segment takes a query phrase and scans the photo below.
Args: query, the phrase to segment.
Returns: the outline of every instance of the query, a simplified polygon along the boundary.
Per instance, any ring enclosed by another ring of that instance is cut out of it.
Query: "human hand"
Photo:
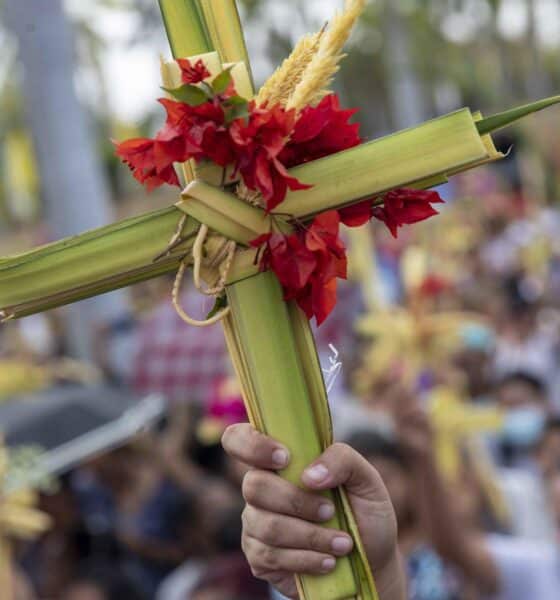
[[[399,444],[406,453],[408,458],[415,462],[424,460],[431,457],[433,448],[433,440],[434,436],[428,413],[420,404],[415,394],[410,391],[403,388],[394,408],[394,416],[396,429],[396,433]]]
[[[255,430],[248,424],[238,424],[227,429],[222,439],[225,450],[233,457],[252,467],[245,477],[243,484],[243,494],[247,504],[243,516],[242,546],[255,576],[266,580],[288,597],[297,599],[298,595],[294,579],[294,574],[327,574],[335,568],[337,558],[348,555],[354,545],[348,533],[325,528],[322,524],[334,517],[335,509],[331,502],[316,492],[345,486],[376,582],[381,600],[401,600],[405,595],[405,585],[397,549],[397,528],[395,514],[385,487],[377,471],[362,457],[348,446],[341,444],[332,445],[303,473],[302,480],[304,490],[284,480],[273,471],[285,468],[289,462],[289,453],[282,445]]]

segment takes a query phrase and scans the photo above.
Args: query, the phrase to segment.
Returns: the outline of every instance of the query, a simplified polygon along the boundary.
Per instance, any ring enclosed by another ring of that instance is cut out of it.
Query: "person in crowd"
[[[51,518],[51,526],[45,534],[23,552],[21,564],[32,586],[39,598],[58,598],[64,588],[72,578],[81,560],[93,551],[92,539],[87,531],[79,509],[77,499],[73,493],[69,477],[62,477],[58,485],[58,489],[53,493],[41,495],[39,508]],[[109,551],[108,546],[103,545],[104,551]]]
[[[224,590],[229,590],[232,596],[238,593],[240,598],[251,600],[266,600],[268,591],[265,586],[251,575],[248,565],[240,551],[242,502],[240,496],[230,488],[223,488],[223,482],[216,481],[213,487],[209,487],[196,503],[196,507],[187,527],[182,527],[180,517],[176,520],[178,528],[182,533],[185,547],[189,549],[184,562],[161,583],[156,595],[157,600],[182,600],[203,593],[209,597],[211,593],[221,598]]]
[[[135,585],[133,581],[112,565],[102,564],[92,564],[86,563],[80,567],[79,571],[60,596],[60,600],[149,600],[148,596]]]
[[[459,583],[457,575],[432,548],[421,519],[419,508],[416,502],[415,481],[404,449],[398,441],[368,429],[354,432],[346,442],[376,468],[386,486],[397,517],[398,525],[398,542],[400,551],[406,563],[408,578],[408,596],[410,600],[454,600],[459,598]]]
[[[535,450],[535,457],[541,471],[546,476],[551,475],[560,470],[560,418],[556,417],[551,417],[546,423],[539,441]]]
[[[504,376],[511,373],[521,371],[532,375],[544,382],[545,387],[555,382],[558,335],[556,328],[549,325],[545,326],[539,318],[539,306],[534,302],[530,302],[521,297],[517,287],[521,284],[516,280],[508,286],[516,286],[514,291],[510,291],[506,306],[506,317],[498,333],[494,362],[494,369],[496,374]]]
[[[550,411],[546,386],[541,379],[527,372],[519,371],[508,374],[498,382],[495,392],[495,399],[497,406],[505,412],[505,424],[497,451],[497,459],[500,464],[508,467],[521,466],[525,465],[532,449],[539,439]]]

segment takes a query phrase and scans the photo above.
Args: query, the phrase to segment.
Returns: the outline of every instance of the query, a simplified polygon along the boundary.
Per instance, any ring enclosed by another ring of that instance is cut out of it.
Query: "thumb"
[[[352,494],[374,502],[389,502],[389,496],[384,484],[377,470],[361,455],[348,445],[339,443],[331,446],[313,463],[303,472],[302,481],[306,487],[317,491],[331,489],[341,486],[345,487],[348,492]]]

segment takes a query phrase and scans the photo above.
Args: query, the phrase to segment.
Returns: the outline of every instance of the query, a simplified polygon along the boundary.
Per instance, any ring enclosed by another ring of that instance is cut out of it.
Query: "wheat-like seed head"
[[[305,35],[298,43],[290,55],[266,82],[259,92],[257,98],[257,103],[262,104],[266,102],[271,105],[278,104],[285,105],[298,84],[300,83],[308,66],[318,49],[321,38],[324,32],[324,27],[319,33]]]
[[[299,111],[305,107],[319,102],[326,94],[334,76],[339,69],[339,64],[344,56],[342,50],[356,22],[365,9],[366,0],[347,0],[345,10],[340,14],[336,15],[327,31],[321,37],[317,51],[308,65],[302,78],[287,103],[287,108],[294,108]]]

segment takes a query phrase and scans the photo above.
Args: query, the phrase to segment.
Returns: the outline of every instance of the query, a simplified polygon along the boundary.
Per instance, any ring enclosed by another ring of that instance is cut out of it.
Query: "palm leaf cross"
[[[292,462],[280,475],[298,483],[303,469],[332,441],[331,424],[321,371],[308,321],[296,305],[283,300],[281,287],[272,272],[259,273],[249,241],[270,230],[269,215],[222,189],[212,165],[197,168],[189,164],[184,170],[188,185],[177,205],[120,222],[11,257],[0,259],[0,309],[5,320],[53,308],[175,271],[190,258],[196,234],[203,224],[210,229],[207,252],[220,236],[236,243],[238,248],[226,282],[226,296],[230,311],[223,321],[230,355],[242,386],[249,415],[256,426],[285,444],[291,450]],[[289,193],[280,210],[304,222],[325,211],[346,206],[402,186],[428,188],[441,183],[454,174],[504,157],[493,145],[490,133],[529,114],[560,101],[557,97],[485,119],[465,109],[323,159],[291,169],[291,175],[314,186],[309,190]],[[201,57],[210,69],[231,66],[238,91],[250,97],[254,93],[243,33],[234,0],[158,0],[174,58]],[[308,600],[376,599],[377,593],[344,490],[339,490],[332,496],[339,512],[329,526],[343,528],[354,536],[356,549],[349,559],[339,560],[335,572],[326,576],[296,578],[301,598]],[[304,74],[291,72],[290,78],[299,87],[288,96],[288,103],[313,103],[323,94],[338,67],[344,43],[366,0],[347,0],[345,11],[337,16],[323,35],[305,38],[295,50],[310,59]],[[279,99],[284,98],[285,70],[274,75]],[[164,77],[173,78],[173,62],[164,66]],[[209,282],[216,281],[217,272],[201,273]],[[265,85],[266,97],[275,97]]]

